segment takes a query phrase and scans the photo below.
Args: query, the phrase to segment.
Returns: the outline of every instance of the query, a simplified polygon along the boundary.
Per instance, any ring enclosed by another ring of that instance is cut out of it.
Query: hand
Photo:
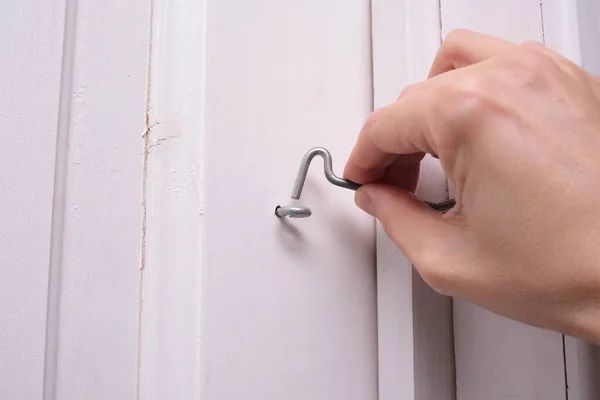
[[[523,322],[600,342],[600,80],[540,44],[529,42],[518,45],[495,38],[466,31],[456,31],[445,40],[432,66],[429,79],[404,90],[396,102],[373,112],[364,126],[344,171],[345,178],[365,184],[356,194],[356,205],[380,220],[387,233],[414,265],[427,283],[440,293],[464,298],[492,311]],[[444,170],[456,189],[456,207],[446,214],[438,214],[412,196],[418,178],[419,164],[425,153],[437,155]]]

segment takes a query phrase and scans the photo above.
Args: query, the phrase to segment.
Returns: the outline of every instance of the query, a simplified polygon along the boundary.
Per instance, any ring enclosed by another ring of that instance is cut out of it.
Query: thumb
[[[357,190],[355,200],[357,206],[379,220],[387,234],[407,257],[420,271],[424,269],[428,270],[442,268],[443,262],[451,256],[449,245],[457,238],[457,226],[446,219],[438,212],[430,208],[404,190],[393,186],[380,184],[366,184]]]

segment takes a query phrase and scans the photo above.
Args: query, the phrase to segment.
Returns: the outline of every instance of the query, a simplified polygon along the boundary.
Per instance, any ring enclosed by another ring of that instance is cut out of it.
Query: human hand
[[[395,103],[375,111],[366,122],[345,168],[344,177],[364,185],[356,193],[356,205],[380,220],[387,233],[414,265],[427,283],[440,293],[466,299],[497,313],[523,322],[600,342],[600,81],[563,57],[537,43],[529,42],[518,45],[488,36],[466,31],[456,31],[445,40],[432,66],[428,80],[405,89]],[[446,214],[437,213],[410,195],[417,185],[419,165],[425,153],[435,154],[456,190],[456,206]]]

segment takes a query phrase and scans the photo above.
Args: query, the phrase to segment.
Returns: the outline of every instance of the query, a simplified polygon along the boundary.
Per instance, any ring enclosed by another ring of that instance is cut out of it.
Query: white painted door
[[[300,201],[289,198],[302,155],[313,146],[324,146],[332,152],[334,172],[340,174],[361,125],[373,109],[394,100],[405,85],[424,79],[442,38],[453,28],[471,28],[515,40],[540,39],[598,74],[600,65],[595,48],[600,36],[593,16],[599,6],[592,0],[510,0],[311,0],[291,3],[278,0],[156,0],[140,2],[73,0],[9,0],[0,18],[1,96],[0,207],[0,396],[4,399],[361,399],[484,399],[536,398],[582,400],[600,396],[593,377],[598,357],[594,346],[506,320],[463,302],[438,295],[427,287],[375,222],[354,206],[352,192],[327,183],[320,158],[314,160]],[[452,194],[437,161],[427,158],[418,194],[427,200],[442,201]],[[305,220],[281,220],[273,214],[277,204],[310,206],[314,214]]]
[[[325,180],[320,159],[313,162],[300,203],[312,208],[313,216],[302,220],[281,220],[274,215],[275,206],[293,204],[290,194],[302,156],[313,146],[323,146],[331,150],[338,173],[351,149],[355,135],[372,108],[369,2],[364,0],[282,2],[270,0],[251,1],[221,0],[207,4],[206,81],[203,153],[203,200],[202,347],[201,368],[206,379],[202,394],[208,399],[254,398],[259,399],[377,399],[377,342],[374,241],[374,222],[354,206],[352,192],[334,186]]]

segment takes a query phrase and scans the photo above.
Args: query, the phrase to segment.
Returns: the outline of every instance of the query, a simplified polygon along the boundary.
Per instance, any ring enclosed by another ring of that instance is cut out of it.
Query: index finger
[[[428,122],[431,117],[431,108],[423,89],[417,93],[399,98],[396,102],[381,108],[371,114],[361,131],[345,167],[344,174],[346,178],[361,184],[378,181],[385,173],[385,169],[397,161],[399,157],[422,153],[434,153],[430,138],[430,127]]]
[[[458,68],[471,68],[500,54],[515,48],[515,44],[495,37],[464,30],[451,32],[443,43],[433,63],[428,80],[404,94],[394,103],[375,111],[366,122],[361,132],[344,170],[344,177],[361,184],[379,181],[384,175],[388,167],[397,162],[399,158],[404,157],[408,160],[415,160],[407,155],[418,153],[437,154],[429,123],[439,116],[432,114],[432,106],[434,102],[441,103],[455,101],[451,99],[439,99],[443,92],[427,93],[436,88],[442,75],[455,74]],[[446,79],[454,78],[446,75]]]
[[[439,75],[448,71],[472,65],[499,55],[516,47],[517,45],[511,42],[492,36],[467,30],[454,30],[448,34],[442,43],[438,52],[432,64],[429,74],[429,78]]]

